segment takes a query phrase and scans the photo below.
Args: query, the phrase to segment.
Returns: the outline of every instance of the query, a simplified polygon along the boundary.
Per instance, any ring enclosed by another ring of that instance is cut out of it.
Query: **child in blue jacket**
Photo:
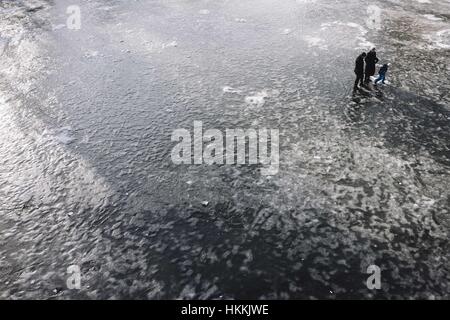
[[[375,84],[376,84],[380,81],[382,81],[383,84],[385,84],[385,80],[386,74],[388,70],[389,67],[388,64],[384,64],[380,69],[379,71],[379,75],[377,79],[375,80]]]

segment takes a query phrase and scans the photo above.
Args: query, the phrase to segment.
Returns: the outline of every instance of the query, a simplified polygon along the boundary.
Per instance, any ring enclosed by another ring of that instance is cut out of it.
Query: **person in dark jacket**
[[[366,57],[366,53],[364,52],[358,56],[355,62],[355,67],[354,71],[356,75],[356,81],[355,79],[354,89],[357,89],[358,85],[359,82],[361,87],[362,85],[363,87],[364,69],[364,58]]]
[[[380,69],[379,71],[379,75],[377,79],[375,80],[375,84],[376,86],[379,81],[382,81],[383,84],[385,84],[385,77],[388,70],[389,66],[388,64],[384,64]]]
[[[370,82],[370,77],[374,75],[375,73],[376,68],[376,64],[379,60],[376,55],[376,50],[374,47],[367,55],[365,58],[366,67],[365,68],[365,81],[364,81],[366,84]]]

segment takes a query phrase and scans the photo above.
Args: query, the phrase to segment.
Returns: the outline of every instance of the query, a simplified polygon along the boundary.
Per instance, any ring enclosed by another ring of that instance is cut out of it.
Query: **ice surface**
[[[366,7],[355,1],[278,1],[272,0],[224,1],[83,1],[84,21],[80,32],[63,28],[68,1],[0,1],[0,42],[4,49],[0,62],[0,232],[0,298],[162,298],[251,298],[448,298],[450,157],[449,66],[447,2],[420,3],[416,1],[374,2],[383,9],[383,25],[379,31],[366,26]],[[181,128],[192,129],[193,121],[202,121],[205,129],[244,128],[280,129],[280,167],[277,176],[262,176],[260,166],[176,166],[170,161],[172,131]],[[356,51],[367,50],[375,43],[381,60],[393,63],[388,75],[392,85],[352,92]],[[384,289],[374,292],[365,288],[366,270],[371,263],[382,267]],[[83,288],[79,291],[65,289],[67,266],[76,263],[83,271]]]

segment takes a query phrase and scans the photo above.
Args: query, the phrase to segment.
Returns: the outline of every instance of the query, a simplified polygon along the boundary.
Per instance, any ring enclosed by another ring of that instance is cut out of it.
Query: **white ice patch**
[[[361,35],[364,35],[368,33],[367,29],[360,25],[356,23],[350,22],[334,21],[332,22],[326,23],[322,23],[321,25],[321,29],[324,30],[328,29],[335,26],[343,26],[350,27],[356,29],[360,32]]]
[[[98,56],[99,52],[97,51],[92,50],[88,50],[88,51],[84,53],[84,57],[90,59],[88,58],[92,58]]]
[[[248,21],[247,20],[243,18],[235,18],[235,21],[240,23],[244,23]]]
[[[210,11],[206,9],[203,9],[199,11],[199,14],[203,15],[207,15],[211,12]]]
[[[71,128],[67,128],[62,128],[57,130],[56,132],[55,139],[59,142],[65,145],[72,143],[74,140],[75,139],[71,136],[72,132]]]
[[[367,29],[360,25],[356,23],[355,23],[350,22],[346,23],[346,26],[353,28],[355,28],[359,30],[361,34],[366,34],[368,32]]]
[[[162,47],[163,49],[169,47],[177,47],[178,45],[177,41],[173,41],[165,44],[162,44]]]
[[[283,30],[282,34],[285,35],[290,35],[288,34],[292,33],[292,29],[287,28]]]
[[[323,50],[327,50],[328,48],[328,46],[324,43],[326,43],[325,40],[318,37],[308,36],[304,36],[303,39],[311,49],[311,47],[316,47]]]
[[[434,16],[436,15],[430,14],[425,14],[422,16],[429,20],[434,21],[441,21],[444,19]]]
[[[265,100],[268,96],[268,95],[267,91],[263,90],[264,91],[259,92],[252,96],[248,96],[245,98],[245,102],[249,105],[255,106],[257,107],[261,107],[265,104]]]
[[[433,3],[429,0],[415,0],[416,2],[424,4],[430,4]]]
[[[238,89],[236,89],[230,86],[224,86],[222,89],[224,93],[241,93],[242,91]]]
[[[52,141],[65,145],[72,143],[74,139],[71,135],[73,130],[69,127],[61,127],[63,128],[53,129],[48,129],[44,130],[42,134],[42,138],[47,141]]]
[[[168,42],[164,42],[156,40],[151,40],[153,41],[145,41],[140,45],[144,47],[146,52],[151,53],[160,53],[165,49],[170,48],[174,48],[178,46],[178,42],[174,40],[175,41]],[[129,52],[131,51],[129,50],[125,50]]]
[[[433,49],[450,49],[450,29],[446,29],[438,31],[434,34],[429,35],[425,35],[425,36],[429,41],[433,43],[434,44],[430,47]]]
[[[375,44],[369,41],[363,37],[357,37],[357,38],[360,42],[358,43],[358,47],[355,49],[364,49],[368,50],[376,46],[375,45]]]
[[[265,103],[266,98],[271,97],[278,97],[280,94],[279,90],[273,89],[265,89],[263,90],[245,98],[245,102],[249,105],[255,106],[258,107],[262,107]]]
[[[366,28],[359,24],[353,22],[333,21],[334,22],[322,23],[321,26],[321,31],[325,31],[329,29],[334,29],[337,27],[351,28],[355,30],[360,34],[354,38],[358,41],[358,42],[355,48],[356,49],[361,50],[359,49],[369,50],[374,47],[375,47],[374,43],[371,42],[367,40],[365,36],[368,32]]]

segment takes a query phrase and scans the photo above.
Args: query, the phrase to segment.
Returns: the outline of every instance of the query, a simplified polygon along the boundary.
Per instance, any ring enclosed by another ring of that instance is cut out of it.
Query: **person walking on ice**
[[[361,85],[359,86],[363,86],[364,70],[364,58],[366,57],[366,53],[364,52],[358,56],[355,62],[355,67],[354,71],[356,75],[356,79],[354,85],[354,89],[355,91],[358,87],[358,83]]]
[[[372,80],[369,78],[375,74],[376,67],[376,63],[380,60],[377,57],[376,49],[372,48],[365,58],[366,67],[365,68],[365,81],[363,81],[367,84]]]
[[[388,64],[385,64],[380,68],[378,78],[374,81],[375,84],[376,86],[379,81],[382,81],[383,84],[385,84],[385,80],[386,74],[388,70],[389,66]]]

